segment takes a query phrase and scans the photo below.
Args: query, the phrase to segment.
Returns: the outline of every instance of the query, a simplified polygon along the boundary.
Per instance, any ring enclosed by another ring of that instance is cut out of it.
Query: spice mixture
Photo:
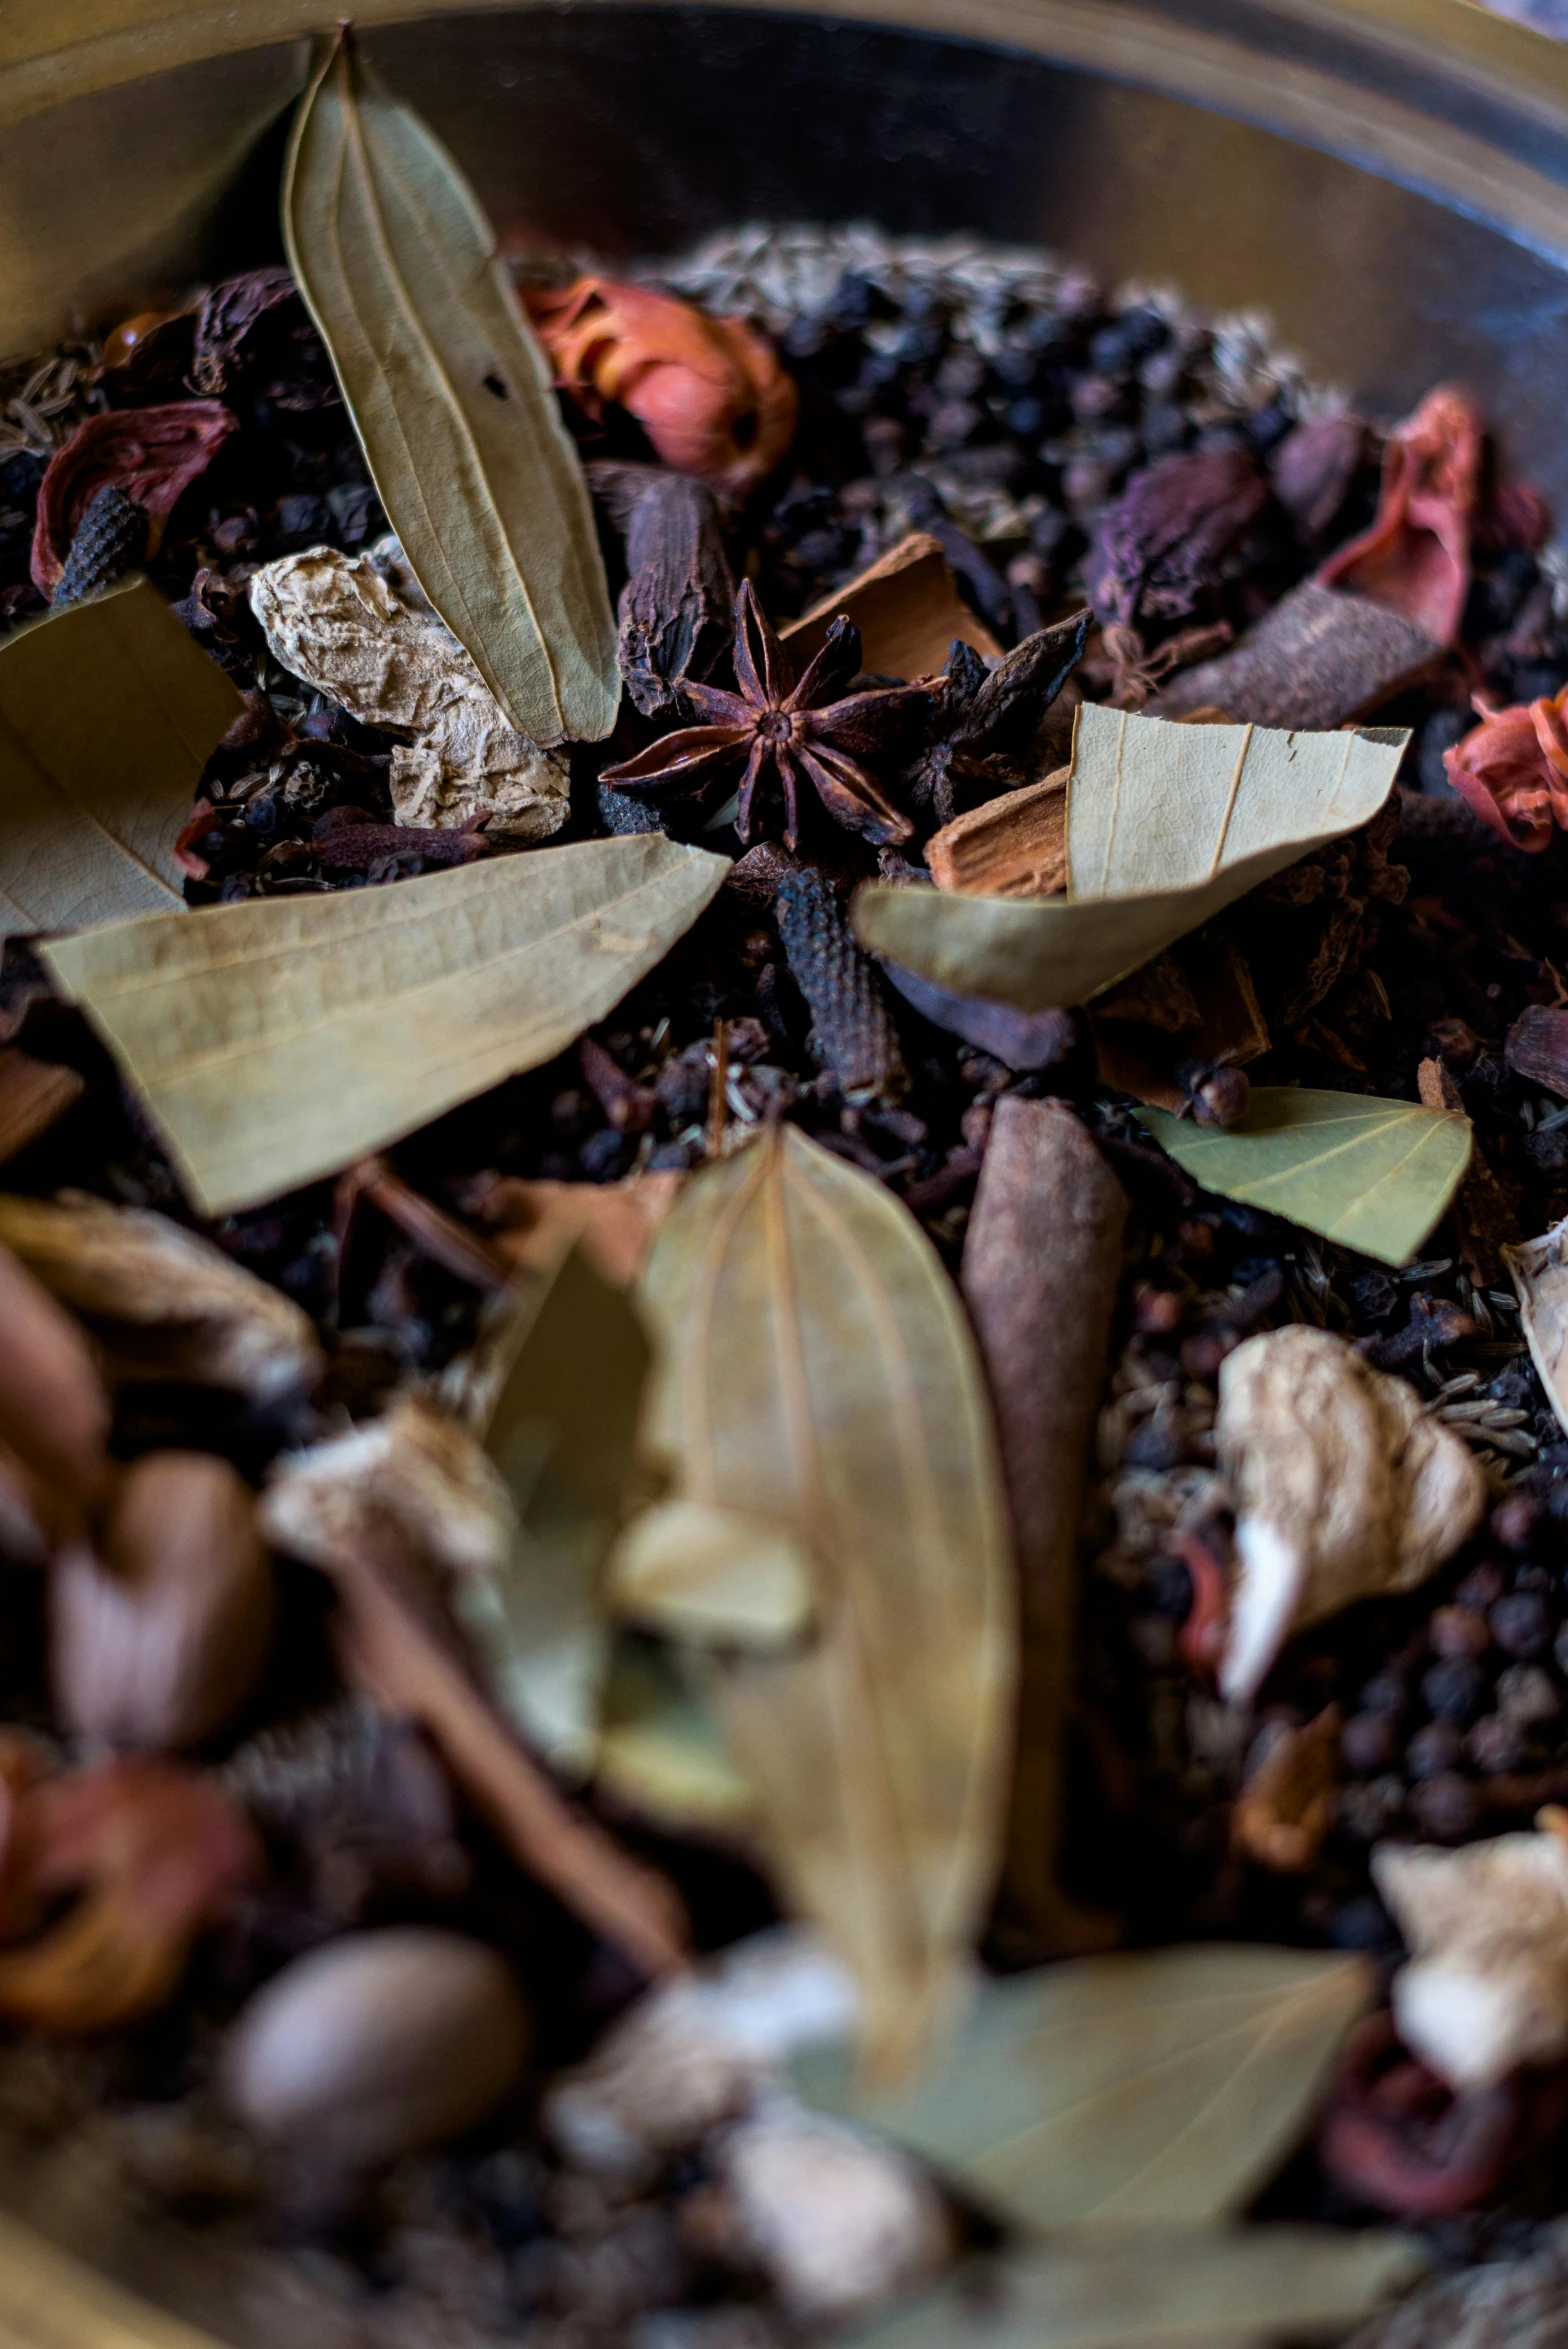
[[[1047,2002],[1077,1977],[1176,1997],[1111,1949],[1312,1968],[1267,1992],[1328,2000],[1254,2121],[1217,2124],[1212,2192],[1106,2186],[1133,2222],[1335,2229],[1333,2256],[1510,2263],[1490,2298],[1455,2279],[1391,2317],[1387,2342],[1549,2340],[1568,2167],[1568,1404],[1558,1223],[1568,1212],[1567,589],[1542,508],[1453,391],[1396,424],[1306,381],[1255,318],[1202,321],[1164,289],[1107,290],[1037,254],[844,230],[745,229],[615,282],[565,266],[521,273],[570,441],[527,427],[567,522],[587,477],[615,620],[568,529],[538,622],[557,696],[605,720],[532,733],[457,547],[456,458],[413,446],[437,553],[388,520],[399,482],[335,315],[312,172],[330,78],[297,146],[281,264],[0,375],[0,601],[13,652],[130,608],[140,570],[237,695],[162,852],[187,903],[297,928],[173,929],[216,941],[167,1064],[130,1021],[154,897],[67,912],[0,837],[4,1348],[0,1371],[1,1729],[0,2096],[11,2207],[233,2338],[741,2346],[865,2319],[978,2261],[1005,2305],[1036,2222],[1072,2228],[1065,2137],[1014,2159],[788,2068],[858,2011],[875,2072],[917,2081],[940,2045],[956,1951]],[[523,872],[626,966],[602,996],[540,959],[490,1047],[479,995],[435,1041],[397,967],[435,989]],[[203,992],[232,960],[264,998],[285,954],[326,953],[319,901],[396,885],[318,980],[260,1099],[244,1019]],[[1349,2328],[1397,2284],[1297,2272],[1256,2336]],[[1116,805],[1162,825],[1146,874],[1083,878],[1110,728]],[[1212,884],[1254,799],[1257,872],[1118,949],[1122,903]],[[1078,997],[1014,977],[1051,905],[1104,964]],[[323,1133],[305,1175],[247,1189],[243,1166],[306,1123]],[[117,911],[143,918],[110,974],[59,938]],[[680,909],[618,915],[665,852],[698,878]],[[333,1018],[373,963],[354,1084],[336,1073]],[[664,1472],[629,1467],[651,1344]],[[1210,862],[1183,841],[1217,758],[1228,795]],[[1217,2252],[1198,2329],[1253,2310]],[[352,1100],[365,1054],[391,1103],[367,1151]],[[1335,823],[1354,742],[1379,769],[1366,813]],[[1300,743],[1322,734],[1341,765],[1320,818]],[[486,432],[527,404],[500,360]],[[793,1913],[827,1938],[751,1941]]]

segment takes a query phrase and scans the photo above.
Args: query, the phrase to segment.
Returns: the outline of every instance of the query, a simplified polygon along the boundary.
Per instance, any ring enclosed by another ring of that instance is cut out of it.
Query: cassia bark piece
[[[609,1010],[695,920],[729,870],[726,859],[647,834],[535,851],[407,880],[394,888],[264,900],[121,924],[44,948],[55,978],[87,1014],[155,1115],[196,1203],[215,1216],[337,1171],[501,1080],[548,1060]]]
[[[619,695],[614,626],[586,481],[558,411],[547,362],[519,310],[497,260],[492,229],[454,162],[415,114],[371,82],[344,30],[299,105],[285,176],[283,223],[292,271],[326,345],[382,502],[422,589],[469,654],[514,727],[538,744],[603,737],[613,726]]]
[[[833,619],[845,613],[861,631],[863,669],[878,676],[911,679],[940,673],[954,637],[985,656],[1000,659],[1001,645],[960,597],[940,543],[927,532],[913,532],[844,586],[780,632],[798,674],[822,647]]]
[[[1176,718],[1215,704],[1236,718],[1279,729],[1331,729],[1358,718],[1424,677],[1442,657],[1442,645],[1416,622],[1363,597],[1307,579],[1281,599],[1232,650],[1183,671],[1161,690],[1151,714]]]
[[[72,1068],[35,1059],[17,1046],[0,1047],[0,1163],[17,1155],[65,1115],[85,1091],[85,1080]]]
[[[1001,1917],[1021,1951],[1039,1957],[1104,1937],[1059,1894],[1053,1873],[1061,1807],[1061,1744],[1072,1665],[1078,1519],[1120,1272],[1127,1200],[1088,1132],[1065,1104],[1005,1096],[996,1106],[964,1247],[960,1282],[981,1346],[997,1416],[1018,1566],[1022,1669]]]
[[[150,583],[139,581],[17,630],[0,647],[0,934],[79,928],[130,914],[182,910],[184,875],[174,849],[208,756],[245,706],[232,681],[201,651]]]
[[[1062,769],[1038,782],[1007,793],[961,815],[929,838],[925,859],[938,888],[965,894],[1002,897],[1050,897],[1067,888],[1067,769]]]
[[[731,1749],[756,1792],[782,1891],[822,1928],[865,1995],[867,2064],[885,2073],[909,2067],[945,2013],[989,1896],[999,1847],[1013,1659],[1002,1493],[979,1362],[954,1289],[917,1224],[882,1187],[787,1126],[691,1176],[656,1241],[643,1286],[658,1345],[647,1427],[651,1450],[674,1468],[681,1497],[760,1516],[789,1529],[816,1566],[816,1632],[786,1656],[714,1658],[714,1684]]]

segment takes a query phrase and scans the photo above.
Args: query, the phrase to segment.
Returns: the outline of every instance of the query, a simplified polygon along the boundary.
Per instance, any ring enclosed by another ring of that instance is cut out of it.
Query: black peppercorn
[[[1430,1620],[1428,1635],[1433,1652],[1441,1658],[1480,1657],[1491,1644],[1491,1633],[1486,1617],[1473,1609],[1456,1604],[1439,1608]]]
[[[1461,1760],[1464,1749],[1462,1734],[1451,1722],[1439,1720],[1412,1734],[1407,1747],[1407,1765],[1411,1777],[1419,1779],[1453,1771]]]
[[[1482,1716],[1467,1734],[1466,1747],[1470,1760],[1477,1769],[1488,1775],[1513,1772],[1520,1769],[1526,1757],[1527,1743],[1523,1729],[1519,1723],[1500,1714]]]
[[[1490,1611],[1491,1630],[1498,1646],[1506,1653],[1519,1659],[1530,1659],[1544,1652],[1551,1642],[1552,1626],[1545,1600],[1538,1592],[1517,1591],[1497,1601]]]
[[[1480,1664],[1470,1659],[1452,1657],[1432,1667],[1421,1679],[1421,1693],[1429,1709],[1438,1721],[1464,1726],[1474,1719],[1481,1709],[1488,1692],[1487,1677]]]
[[[1411,1814],[1420,1830],[1437,1841],[1457,1842],[1471,1833],[1479,1821],[1481,1808],[1479,1794],[1471,1781],[1457,1775],[1444,1774],[1425,1779],[1413,1788],[1409,1800]]]
[[[1358,1776],[1370,1776],[1387,1769],[1397,1756],[1397,1737],[1393,1721],[1384,1713],[1364,1712],[1353,1715],[1344,1722],[1340,1738],[1341,1755],[1347,1769]]]

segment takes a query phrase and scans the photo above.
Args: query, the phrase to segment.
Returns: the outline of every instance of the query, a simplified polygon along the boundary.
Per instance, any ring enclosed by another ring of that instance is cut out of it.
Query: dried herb
[[[1035,1958],[1105,1942],[1103,1921],[1085,1919],[1059,1892],[1054,1875],[1062,1812],[1062,1751],[1072,1661],[1077,1538],[1088,1452],[1119,1280],[1127,1200],[1084,1126],[1063,1103],[1004,1097],[995,1109],[964,1247],[961,1282],[995,1400],[1018,1572],[1021,1640],[1019,1723],[999,1920],[1015,1951]]]
[[[565,387],[597,418],[608,401],[636,416],[665,465],[737,497],[745,494],[780,462],[794,436],[799,392],[764,336],[743,320],[713,317],[671,294],[587,275],[564,287],[538,286],[524,292],[529,313]]]
[[[941,825],[949,825],[958,812],[994,798],[996,793],[1033,780],[1032,749],[1041,724],[1082,654],[1092,614],[1087,609],[1027,637],[988,672],[970,647],[956,641],[949,653],[933,738],[905,779],[911,802]]]
[[[965,2018],[923,2077],[909,2087],[882,2090],[855,2085],[842,2051],[816,2050],[796,2058],[793,2076],[811,2102],[885,2132],[931,2161],[1006,2219],[1031,2228],[1207,2226],[1238,2214],[1292,2147],[1312,2114],[1345,2035],[1371,2000],[1371,1971],[1357,1958],[1263,1947],[1215,1944],[1081,1959],[978,1987]]]
[[[120,924],[44,949],[61,987],[86,1010],[159,1121],[194,1199],[213,1215],[266,1198],[341,1168],[513,1073],[542,1064],[608,1011],[693,922],[729,870],[724,859],[655,836],[547,849],[405,881],[391,899],[361,892],[257,901]]]
[[[847,615],[859,631],[866,670],[877,676],[911,679],[936,675],[943,667],[955,639],[989,660],[1001,660],[1002,646],[959,595],[942,544],[927,531],[912,532],[870,566],[780,632],[792,660],[802,665],[822,649],[834,618]]]
[[[564,754],[545,752],[512,728],[468,653],[442,625],[412,608],[367,557],[350,558],[323,546],[264,566],[250,580],[249,602],[280,665],[368,725],[409,730],[414,740],[392,746],[390,782],[394,810],[400,825],[464,828],[485,817],[497,833],[532,842],[558,831],[569,813],[569,774]]]
[[[797,678],[748,580],[736,598],[733,659],[737,690],[733,692],[687,680],[682,699],[708,722],[664,736],[632,758],[604,769],[603,781],[615,789],[687,797],[721,784],[740,785],[735,827],[742,842],[750,841],[763,809],[756,803],[765,778],[782,797],[782,837],[791,850],[799,844],[799,789],[804,779],[837,822],[877,843],[895,844],[910,838],[914,826],[881,792],[865,762],[887,762],[900,736],[929,709],[930,694],[919,684],[844,694],[861,665],[861,643],[851,622],[835,622],[822,649]]]
[[[700,481],[656,467],[600,462],[587,468],[590,485],[624,538],[627,579],[618,602],[618,660],[625,685],[638,711],[652,717],[677,708],[683,678],[706,679],[732,640],[734,589],[714,494]]]
[[[1231,1131],[1206,1132],[1157,1110],[1143,1111],[1141,1121],[1193,1179],[1211,1191],[1258,1206],[1393,1266],[1408,1264],[1451,1202],[1465,1171],[1471,1144],[1469,1120],[1404,1102],[1295,1087],[1254,1088],[1246,1116]]]
[[[153,587],[141,582],[14,632],[0,647],[0,774],[5,810],[0,826],[0,931],[45,932],[112,920],[119,915],[183,907],[182,874],[174,849],[208,755],[244,708],[236,689],[200,652]]]
[[[858,2349],[1201,2349],[1259,2349],[1264,2341],[1337,2335],[1416,2282],[1425,2263],[1414,2239],[1390,2233],[1269,2225],[1236,2231],[1136,2240],[1118,2249],[1025,2251],[960,2268],[941,2291],[853,2336]],[[1415,2337],[1399,2336],[1396,2349],[1416,2349]]]
[[[147,517],[149,554],[157,553],[170,514],[187,488],[204,472],[221,446],[238,427],[238,419],[219,402],[186,401],[153,408],[116,410],[86,418],[52,458],[40,485],[30,573],[41,595],[54,591],[81,523],[102,488],[110,483],[141,508]]]
[[[1176,726],[1084,703],[1077,713],[1068,801],[1069,899],[1017,901],[872,885],[858,893],[851,918],[863,946],[950,990],[1008,1001],[1027,1011],[1084,1002],[1312,848],[1369,819],[1386,800],[1407,738],[1401,731],[1376,729],[1317,736],[1272,734],[1250,726]]]
[[[613,623],[586,483],[557,409],[544,356],[523,323],[495,256],[493,233],[454,163],[411,110],[389,99],[364,72],[350,34],[342,31],[299,106],[284,186],[284,229],[294,276],[327,347],[378,493],[422,589],[473,660],[513,727],[538,744],[603,737],[613,725],[619,693]]]
[[[864,1989],[867,2062],[886,2073],[912,2062],[941,2018],[988,1894],[997,1854],[1012,1658],[1002,1497],[978,1362],[953,1288],[916,1224],[881,1186],[786,1127],[691,1177],[656,1240],[643,1287],[659,1344],[648,1431],[655,1454],[675,1467],[678,1497],[757,1515],[790,1528],[815,1565],[815,1633],[797,1653],[713,1659],[713,1684],[732,1751],[754,1789],[785,1895],[821,1925]]]
[[[1307,1324],[1296,1323],[1249,1338],[1221,1364],[1215,1448],[1235,1494],[1239,1571],[1219,1676],[1224,1696],[1251,1703],[1286,1639],[1363,1598],[1417,1588],[1470,1536],[1486,1507],[1486,1479],[1472,1452],[1452,1429],[1425,1414],[1410,1383],[1372,1368],[1345,1339]]]
[[[1247,451],[1220,449],[1171,454],[1133,476],[1123,494],[1100,523],[1088,570],[1089,591],[1100,620],[1130,627],[1149,620],[1168,621],[1186,618],[1216,582],[1218,562],[1267,503],[1268,486]]]

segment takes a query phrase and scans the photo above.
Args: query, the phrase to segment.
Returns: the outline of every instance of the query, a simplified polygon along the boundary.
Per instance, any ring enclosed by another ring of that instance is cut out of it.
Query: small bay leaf
[[[245,706],[230,678],[203,653],[154,587],[140,579],[18,629],[0,645],[0,934],[81,928],[139,912],[183,910],[183,876],[173,852],[209,754]]]
[[[1427,2262],[1416,2239],[1383,2231],[1271,2225],[1230,2232],[1140,2236],[1114,2249],[1030,2250],[962,2267],[938,2291],[853,2336],[855,2349],[1263,2349],[1266,2343],[1337,2336],[1419,2282]]]
[[[619,697],[615,628],[587,485],[559,413],[548,364],[499,266],[492,229],[457,165],[411,109],[393,100],[365,71],[349,31],[341,32],[298,107],[286,172],[282,214],[290,264],[331,359],[377,490],[421,588],[472,659],[513,726],[539,744],[604,737],[613,725]]]
[[[866,949],[952,992],[1008,1002],[1027,1012],[1086,1002],[1311,849],[1368,821],[1388,796],[1409,735],[1398,729],[1348,729],[1331,734],[1285,734],[1248,726],[1189,726],[1083,704],[1076,713],[1073,763],[1068,786],[1069,896],[1037,899],[995,898],[872,884],[856,893],[854,931]]]
[[[42,949],[64,993],[80,1004],[157,1120],[194,1202],[209,1216],[254,1204],[339,1169],[504,1079],[548,1060],[612,1007],[688,928],[722,883],[728,860],[650,834],[541,849],[417,877],[388,888],[252,901],[118,923]]]
[[[794,1907],[817,1922],[863,1987],[868,2063],[889,2073],[915,2058],[948,2003],[989,1894],[999,1846],[1014,1662],[1008,1550],[992,1423],[975,1347],[954,1288],[917,1223],[880,1185],[787,1126],[692,1175],[656,1238],[642,1288],[658,1342],[647,1426],[654,1451],[673,1468],[681,1497],[761,1516],[789,1528],[816,1566],[815,1628],[800,1648],[776,1655],[715,1654],[708,1668],[730,1749],[755,1792],[782,1889]]]
[[[1030,2227],[1210,2225],[1239,2211],[1291,2148],[1313,2110],[1341,2041],[1371,2000],[1371,1973],[1360,1959],[1270,1947],[1214,1944],[1076,1960],[983,1986],[932,2070],[906,2090],[881,2091],[857,2086],[845,2050],[815,2049],[795,2062],[796,2083],[812,2104],[879,2130],[920,2154],[1004,2216]]]
[[[651,1350],[629,1296],[603,1279],[580,1242],[562,1257],[544,1287],[519,1310],[515,1330],[497,1341],[507,1360],[484,1433],[485,1448],[508,1485],[519,1519],[511,1554],[498,1573],[466,1577],[457,1595],[458,1611],[484,1657],[492,1690],[508,1714],[554,1765],[578,1776],[591,1770],[597,1741],[599,1698],[608,1663],[610,1631],[601,1597],[602,1572],[634,1472],[639,1411]]]
[[[1449,1205],[1470,1157],[1471,1129],[1466,1118],[1403,1101],[1292,1087],[1260,1087],[1253,1090],[1247,1112],[1237,1126],[1208,1131],[1159,1110],[1141,1109],[1138,1119],[1193,1179],[1206,1189],[1263,1209],[1395,1267],[1409,1263]]]
[[[738,1510],[677,1498],[652,1505],[627,1525],[607,1562],[608,1600],[619,1615],[677,1638],[769,1650],[800,1638],[812,1618],[815,1568],[790,1529]]]
[[[756,1825],[756,1804],[751,1790],[730,1759],[712,1705],[682,1651],[644,1636],[623,1633],[613,1643],[603,1696],[595,1777],[599,1788],[676,1829],[744,1834]]]

